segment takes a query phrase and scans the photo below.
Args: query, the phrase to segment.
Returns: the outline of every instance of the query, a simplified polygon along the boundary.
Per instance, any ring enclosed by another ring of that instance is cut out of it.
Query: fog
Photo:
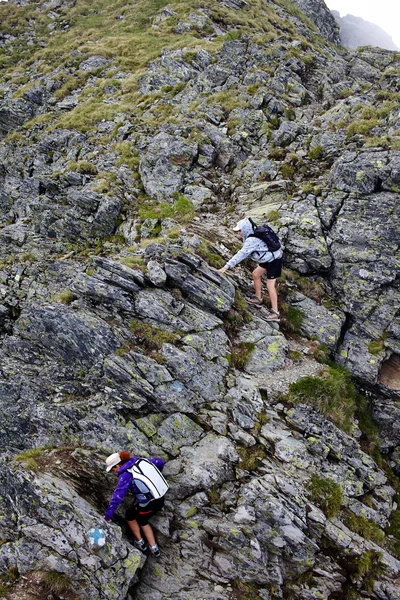
[[[398,0],[325,0],[325,2],[331,10],[337,10],[342,18],[348,14],[363,18],[366,21],[376,24],[392,37],[394,43],[400,48],[400,4]]]

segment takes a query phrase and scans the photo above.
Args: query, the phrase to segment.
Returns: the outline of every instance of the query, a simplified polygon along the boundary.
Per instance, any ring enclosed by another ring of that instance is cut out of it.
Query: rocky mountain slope
[[[0,6],[0,334],[1,469],[0,480],[0,595],[8,599],[59,598],[163,600],[206,599],[400,599],[400,516],[396,499],[400,469],[399,392],[400,384],[399,253],[400,122],[398,113],[400,60],[396,53],[369,47],[350,54],[340,46],[337,23],[321,0],[265,0],[93,2],[84,0],[33,2],[19,1]],[[103,512],[116,481],[104,473],[103,462],[108,453],[125,448],[165,458],[170,487],[164,512],[154,519],[163,559],[145,559],[129,542],[120,511],[116,524],[104,523]],[[283,317],[280,329],[265,322],[265,311],[247,308],[251,265],[242,265],[224,277],[217,271],[239,246],[230,228],[243,213],[274,224],[285,243],[285,276],[279,288]],[[108,544],[94,553],[87,532],[97,525],[105,531]]]
[[[390,35],[385,32],[382,28],[359,17],[347,14],[343,18],[338,11],[331,11],[340,27],[340,32],[341,40],[344,46],[351,50],[355,49],[360,46],[370,45],[394,51],[398,49]]]

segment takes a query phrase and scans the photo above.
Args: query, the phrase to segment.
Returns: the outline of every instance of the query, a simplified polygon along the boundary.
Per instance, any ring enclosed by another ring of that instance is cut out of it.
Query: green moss
[[[328,518],[333,518],[339,514],[344,498],[341,486],[330,478],[321,476],[316,473],[312,474],[309,482],[307,486],[310,500],[320,508]]]
[[[321,376],[317,377],[306,377],[302,378],[290,385],[289,392],[286,397],[290,401],[296,403],[301,402],[310,404],[316,408],[320,413],[329,418],[339,427],[348,433],[351,433],[353,425],[356,403],[359,397],[351,381],[350,376],[346,369],[336,365],[327,367],[321,371]]]
[[[220,255],[215,253],[214,251],[210,249],[210,245],[206,241],[202,241],[202,242],[196,249],[196,254],[206,261],[209,265],[213,267],[218,269],[222,267],[226,262]]]
[[[301,361],[303,357],[303,353],[297,350],[289,350],[288,357],[295,362]]]
[[[383,335],[379,340],[375,340],[370,342],[368,346],[368,352],[373,355],[378,355],[384,350],[385,346],[386,335]]]

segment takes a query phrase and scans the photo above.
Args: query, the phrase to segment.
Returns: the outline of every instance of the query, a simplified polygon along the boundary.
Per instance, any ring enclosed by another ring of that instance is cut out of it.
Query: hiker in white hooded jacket
[[[274,322],[279,322],[280,316],[278,309],[278,298],[276,288],[276,279],[281,276],[282,268],[282,258],[283,252],[282,248],[274,252],[270,252],[266,243],[260,239],[253,236],[253,226],[249,219],[246,218],[239,221],[233,229],[243,239],[244,243],[242,247],[218,272],[224,273],[230,268],[234,267],[246,258],[250,258],[260,263],[252,273],[255,294],[248,302],[257,307],[262,307],[262,277],[266,272],[267,276],[267,289],[271,303],[271,312],[265,319]]]

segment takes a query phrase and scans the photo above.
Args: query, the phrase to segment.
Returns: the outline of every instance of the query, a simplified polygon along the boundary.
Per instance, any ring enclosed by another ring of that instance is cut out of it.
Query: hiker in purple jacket
[[[149,522],[150,517],[157,513],[164,505],[164,497],[154,499],[149,489],[143,482],[134,480],[133,474],[127,470],[131,469],[140,457],[131,456],[129,451],[122,451],[111,455],[106,459],[106,468],[107,472],[111,471],[118,474],[118,483],[111,500],[105,512],[105,519],[110,522],[114,513],[128,491],[134,494],[135,498],[134,502],[126,512],[125,517],[129,527],[135,538],[135,546],[142,551],[146,551],[148,547],[153,555],[157,558],[161,555],[154,536],[153,530]],[[164,461],[160,458],[149,458],[148,460],[161,472],[164,466]],[[142,529],[148,543],[143,539],[141,531]]]

